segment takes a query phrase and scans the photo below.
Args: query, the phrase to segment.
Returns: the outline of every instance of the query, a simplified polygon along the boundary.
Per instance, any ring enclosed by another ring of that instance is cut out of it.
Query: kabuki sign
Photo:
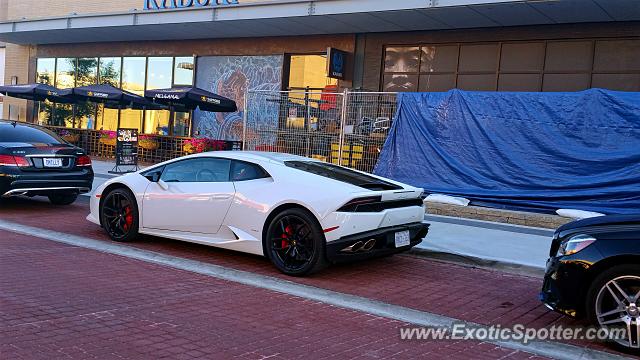
[[[239,4],[239,0],[144,0],[144,9],[147,10],[178,9],[183,8],[199,8],[217,6],[231,5],[235,5]]]

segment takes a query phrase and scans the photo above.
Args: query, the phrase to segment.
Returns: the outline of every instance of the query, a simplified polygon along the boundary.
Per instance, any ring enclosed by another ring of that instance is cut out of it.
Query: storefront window
[[[285,113],[287,114],[286,126],[292,128],[309,129],[318,129],[318,105],[321,98],[320,92],[325,91],[334,91],[339,80],[327,77],[327,59],[326,55],[319,55],[291,55],[288,88],[291,90],[304,90],[308,89],[317,93],[294,93],[290,94],[289,101],[286,105]]]
[[[174,81],[173,81],[175,85],[192,86],[193,84],[194,72],[195,66],[193,57],[176,57],[175,60],[174,77]]]
[[[56,64],[56,77],[55,86],[59,88],[71,88],[75,86],[76,64],[76,58],[58,58]],[[72,105],[66,104],[55,104],[53,114],[53,126],[74,127],[74,118],[73,114],[74,110]]]
[[[76,86],[88,86],[97,84],[98,74],[98,58],[80,58],[77,60],[76,77]],[[95,125],[96,109],[96,104],[94,103],[84,102],[86,103],[79,103],[75,105],[75,120],[74,127],[84,129],[94,129]]]
[[[183,57],[123,57],[85,58],[37,58],[36,71],[36,81],[62,88],[68,88],[98,84],[108,84],[143,96],[146,89],[170,88],[175,85],[182,86],[193,85],[195,66],[195,57],[187,56]],[[36,102],[34,106],[34,117],[39,124],[103,130],[115,130],[119,127],[135,128],[146,133],[165,135],[189,136],[191,123],[191,113],[177,113],[173,115],[168,111],[117,109],[109,109],[100,104],[84,103],[73,105]]]
[[[38,101],[34,103],[35,110],[35,116],[37,116],[36,121],[38,125],[53,125],[52,116],[53,114],[54,104],[48,101]]]
[[[175,112],[174,119],[174,128],[173,135],[186,137],[190,135],[191,117],[191,113],[187,112]]]
[[[172,84],[173,66],[173,58],[169,57],[149,57],[148,63],[147,90],[157,89],[170,88]]]
[[[76,86],[85,86],[97,84],[98,68],[98,58],[81,58],[77,60],[76,82]]]
[[[329,85],[337,85],[337,79],[328,78],[326,73],[327,69],[327,60],[326,55],[291,55],[290,60],[289,87],[291,89],[306,89],[307,87],[311,89],[322,90]]]
[[[39,83],[51,85],[54,85],[55,75],[55,64],[56,58],[41,58],[37,60],[37,67],[36,82]]]
[[[173,58],[169,57],[151,57],[148,59],[147,72],[147,79],[146,90],[170,88],[172,86],[173,70]],[[146,112],[144,133],[150,134],[169,135],[169,130],[170,112],[165,110],[151,110]]]
[[[140,132],[143,118],[143,110],[122,109],[120,113],[120,122],[119,127],[122,128],[138,129]]]
[[[121,83],[121,73],[122,59],[118,57],[113,58],[100,58],[99,67],[99,78],[100,84],[108,84],[115,87],[120,87]]]
[[[55,104],[54,108],[52,125],[57,126],[63,127],[67,127],[71,128],[74,127],[73,106],[68,104]]]
[[[74,127],[82,129],[94,129],[96,124],[96,103],[86,102],[84,103],[79,103],[75,105],[75,120]]]
[[[145,117],[145,124],[144,133],[146,134],[169,135],[170,112],[165,110],[147,110]]]
[[[113,109],[104,107],[101,103],[98,107],[95,129],[100,130],[109,130],[113,131],[117,130],[119,113],[118,109]]]
[[[146,62],[146,58],[142,57],[126,57],[123,59],[122,74],[122,87],[124,90],[132,92],[142,96],[144,95],[145,85]]]
[[[61,89],[67,88],[71,88],[75,87],[76,63],[76,58],[57,58],[56,79],[55,86]]]

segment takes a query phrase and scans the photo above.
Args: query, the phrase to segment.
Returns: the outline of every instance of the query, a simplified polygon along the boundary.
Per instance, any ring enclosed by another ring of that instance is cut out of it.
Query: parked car
[[[266,256],[283,273],[296,276],[306,275],[319,270],[329,263],[387,255],[408,250],[422,241],[428,231],[428,225],[424,223],[424,207],[421,197],[423,190],[383,178],[307,158],[278,153],[242,152],[210,152],[180,158],[110,180],[98,188],[91,202],[91,211],[88,220],[103,227],[114,241],[133,241],[141,233],[208,245]]]
[[[627,330],[625,339],[618,339],[614,342],[625,349],[637,351],[640,347],[640,215],[628,215],[624,216],[607,216],[591,218],[570,223],[559,228],[554,235],[541,296],[541,300],[551,309],[576,318],[585,317],[595,326],[609,329],[622,328]]]
[[[30,196],[47,196],[52,203],[58,205],[68,205],[74,202],[80,193],[85,193],[91,190],[94,176],[91,159],[82,149],[68,143],[52,132],[37,126],[20,122],[0,120],[0,198],[23,195]]]

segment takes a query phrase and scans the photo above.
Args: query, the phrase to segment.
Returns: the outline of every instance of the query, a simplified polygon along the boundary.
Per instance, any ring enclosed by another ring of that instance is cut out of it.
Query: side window
[[[245,181],[258,179],[270,177],[260,166],[251,163],[239,161],[234,161],[232,165],[232,171],[231,175],[232,181]]]
[[[199,158],[181,161],[166,165],[165,169],[161,177],[164,182],[228,182],[231,164],[231,161],[226,159],[206,158]]]

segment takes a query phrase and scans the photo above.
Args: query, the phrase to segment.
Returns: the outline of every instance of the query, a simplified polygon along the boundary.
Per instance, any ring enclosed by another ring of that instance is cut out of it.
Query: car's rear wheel
[[[587,295],[587,316],[593,325],[610,330],[624,329],[625,333],[624,337],[620,339],[612,339],[612,341],[624,350],[635,352],[640,352],[640,265],[629,264],[614,267],[600,274],[594,281]]]
[[[51,203],[55,205],[69,205],[73,203],[77,200],[79,194],[75,193],[61,193],[59,194],[52,194],[48,195],[48,197]]]
[[[293,276],[302,276],[311,274],[320,270],[326,266],[325,245],[324,233],[312,214],[302,209],[294,208],[283,211],[275,216],[268,227],[266,239],[266,245],[267,255],[273,264],[283,273]]]
[[[129,191],[123,188],[118,188],[108,192],[102,199],[100,210],[100,220],[103,227],[114,241],[127,242],[135,240],[138,235],[139,225],[139,217],[137,205],[134,195]]]

